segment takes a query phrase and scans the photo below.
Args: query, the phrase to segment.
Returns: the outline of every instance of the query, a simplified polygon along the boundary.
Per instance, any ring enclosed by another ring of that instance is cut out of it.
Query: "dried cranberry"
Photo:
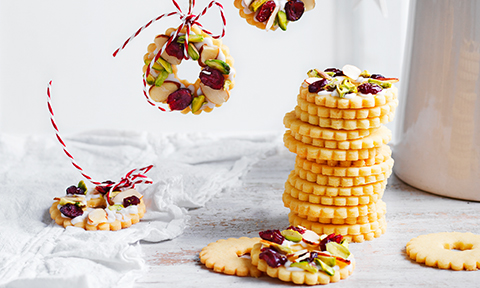
[[[334,77],[337,76],[345,76],[342,70],[341,70],[337,68],[328,68],[323,71],[325,72],[334,72]]]
[[[326,244],[330,242],[336,242],[340,244],[343,239],[343,236],[339,234],[337,235],[334,234],[334,233],[329,235],[322,240],[321,239],[320,246],[321,251],[326,251]]]
[[[300,234],[304,234],[306,230],[305,228],[297,226],[290,226],[285,230],[293,230],[299,232]]]
[[[380,74],[372,74],[370,77],[370,78],[375,79],[381,79],[386,77]]]
[[[63,206],[59,209],[62,214],[68,217],[73,218],[83,215],[83,209],[74,204],[69,203]]]
[[[363,83],[358,86],[358,91],[359,91],[364,94],[376,94],[382,91],[382,87],[376,84],[365,82],[367,83]]]
[[[168,55],[173,56],[181,60],[184,58],[184,44],[182,43],[177,42],[178,37],[172,41],[167,47],[166,45],[165,51]]]
[[[265,230],[267,231],[263,231],[259,232],[259,236],[263,239],[269,241],[279,244],[282,244],[285,238],[284,237],[279,230]]]
[[[262,259],[267,262],[267,264],[271,267],[275,268],[285,264],[287,261],[287,257],[274,250],[270,248],[263,248],[261,253],[259,254],[259,258]]]
[[[124,198],[123,201],[123,205],[125,208],[132,205],[136,205],[140,204],[140,199],[134,195],[132,195],[132,196]]]
[[[191,103],[193,99],[193,97],[190,90],[186,88],[181,88],[174,92],[169,95],[167,99],[167,102],[171,110],[182,110],[188,107]]]
[[[265,2],[260,8],[256,16],[256,20],[260,22],[264,22],[268,20],[273,12],[276,6],[275,2],[272,0]]]
[[[80,194],[85,194],[85,190],[76,186],[73,185],[69,187],[66,189],[66,193],[67,195],[71,194],[69,195]]]
[[[302,16],[305,10],[304,4],[302,1],[298,0],[289,0],[285,5],[285,10],[287,18],[290,21],[295,21],[299,20]]]
[[[328,80],[323,78],[315,82],[314,82],[308,86],[309,92],[312,93],[316,93],[320,91],[324,90],[325,85],[328,83]]]
[[[202,83],[214,89],[218,90],[223,88],[225,80],[222,73],[219,70],[206,66],[200,73],[199,77]]]

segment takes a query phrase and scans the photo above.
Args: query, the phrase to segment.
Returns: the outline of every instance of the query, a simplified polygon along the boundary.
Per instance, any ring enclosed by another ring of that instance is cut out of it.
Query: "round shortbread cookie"
[[[311,115],[319,116],[323,118],[340,119],[345,119],[349,120],[375,118],[383,116],[395,111],[395,110],[398,105],[398,100],[394,99],[390,101],[383,105],[371,108],[355,109],[346,109],[330,108],[323,106],[319,106],[315,104],[302,99],[299,95],[297,101],[298,106],[304,111]]]
[[[316,222],[326,224],[337,224],[341,225],[346,224],[365,224],[371,222],[376,221],[386,214],[386,203],[380,200],[376,203],[377,205],[377,211],[368,214],[364,216],[345,218],[347,219],[331,218],[323,218],[313,217],[302,215],[296,215],[312,222]]]
[[[409,257],[419,263],[423,263],[428,266],[444,269],[461,270],[477,270],[480,266],[480,235],[470,233],[452,232],[443,232],[430,234],[421,235],[410,240],[406,246],[406,252]]]
[[[316,174],[320,174],[324,175],[342,177],[351,177],[364,176],[377,175],[391,170],[395,161],[390,156],[386,157],[385,161],[380,163],[369,166],[359,167],[334,167],[324,164],[319,164],[297,156],[296,159],[295,166],[311,172]]]
[[[295,116],[295,111],[292,111],[285,114],[283,121],[286,128],[296,132],[298,134],[318,139],[331,140],[342,141],[359,139],[367,136],[377,129],[375,128],[370,129],[352,130],[337,130],[328,128],[324,128],[302,121]]]
[[[344,238],[351,242],[355,242],[360,243],[365,241],[369,241],[379,237],[386,232],[387,223],[384,217],[383,217],[377,221],[378,227],[375,224],[376,229],[369,232],[356,234],[357,235],[341,234]],[[293,226],[295,222],[295,225],[300,225],[304,227],[317,233],[322,233],[320,232],[325,231],[340,230],[334,227],[338,225],[331,225],[318,223],[309,221],[291,213],[290,212],[289,217],[290,222]],[[364,227],[368,227],[368,225]],[[339,229],[344,230],[346,229]]]
[[[321,185],[304,180],[295,175],[293,170],[288,177],[287,182],[293,187],[302,192],[319,196],[337,197],[339,202],[342,201],[339,197],[360,196],[370,195],[383,193],[386,187],[387,180],[385,180],[369,184],[359,186],[349,187],[336,187]]]
[[[291,196],[301,201],[308,202],[314,204],[319,204],[333,206],[350,206],[367,205],[371,203],[374,203],[381,199],[384,193],[383,189],[380,193],[375,193],[370,195],[356,196],[337,196],[333,197],[316,195],[311,193],[306,193],[295,188],[287,181],[285,184],[285,193],[287,193]]]
[[[263,273],[252,264],[250,257],[240,257],[242,256],[250,254],[253,246],[261,240],[260,238],[254,238],[243,237],[237,238],[221,239],[215,242],[212,242],[202,249],[199,255],[201,262],[208,268],[212,269],[216,272],[230,275],[245,276],[249,276],[258,277]]]
[[[366,129],[377,128],[384,124],[388,123],[392,121],[394,117],[394,112],[391,112],[385,115],[373,118],[348,120],[344,119],[323,118],[315,115],[308,114],[310,113],[304,111],[297,105],[295,108],[295,116],[302,121],[325,128],[339,129],[346,130],[353,130]]]
[[[324,160],[313,158],[306,157],[306,158],[299,156],[298,157],[302,158],[311,162],[332,167],[343,167],[347,168],[354,167],[363,167],[372,166],[384,162],[389,158],[391,158],[392,153],[391,148],[387,145],[379,147],[376,151],[375,157],[372,157],[365,159],[353,161],[346,161],[328,160]]]
[[[335,274],[332,276],[327,275],[326,273],[320,272],[313,273],[304,271],[294,271],[288,270],[283,266],[275,268],[269,266],[264,260],[259,258],[261,251],[262,243],[258,243],[254,245],[251,253],[252,257],[252,264],[257,266],[258,270],[265,272],[269,276],[273,278],[277,278],[282,281],[287,282],[292,282],[296,284],[302,284],[313,285],[334,283],[346,278],[353,273],[355,266],[355,260],[351,260],[351,265],[335,270]]]
[[[146,212],[146,207],[142,198],[137,206],[138,208],[138,213],[134,214],[122,215],[123,219],[117,219],[111,222],[104,222],[93,225],[88,223],[88,216],[83,218],[82,220],[72,224],[72,218],[66,218],[62,216],[62,214],[58,208],[59,201],[54,202],[49,210],[52,219],[54,219],[57,224],[65,227],[72,226],[82,228],[86,230],[94,231],[97,230],[114,231],[130,227],[131,225],[139,222]],[[88,212],[95,210],[105,210],[102,208],[89,208]]]
[[[343,219],[355,217],[364,216],[377,211],[377,207],[375,202],[367,205],[362,205],[350,207],[330,206],[328,205],[314,204],[307,202],[301,201],[295,198],[284,192],[282,198],[285,207],[290,209],[294,213],[305,217],[330,218],[339,218]]]
[[[391,140],[392,134],[390,130],[386,126],[382,126],[375,129],[371,134],[360,139],[340,141],[319,139],[320,138],[314,138],[300,134],[293,130],[290,130],[291,135],[297,140],[305,144],[309,144],[316,147],[333,149],[348,150],[368,149],[369,148],[380,147],[386,144]]]
[[[287,130],[284,135],[284,144],[292,153],[296,153],[298,156],[309,159],[329,160],[342,161],[354,161],[367,159],[376,157],[378,148],[373,148],[352,150],[348,150],[332,149],[316,147],[308,144],[305,144],[297,140],[291,135],[290,131]]]
[[[310,93],[307,86],[302,83],[299,93],[299,97],[304,100],[309,102],[314,103],[319,106],[323,106],[331,108],[346,109],[357,109],[377,107],[382,106],[391,101],[397,99],[398,89],[394,86],[388,89],[386,89],[384,94],[380,95],[376,95],[373,97],[356,97],[349,99],[336,97],[329,94],[325,95],[319,95],[316,93]]]
[[[325,224],[317,222],[312,222],[308,220],[298,216],[294,213],[290,212],[288,217],[290,224],[295,225],[299,225],[304,227],[315,232],[320,235],[325,234],[335,234],[355,236],[355,235],[366,234],[376,231],[380,228],[380,222],[385,221],[385,216],[383,216],[379,219],[375,221],[364,224],[345,224],[341,225],[335,224]]]
[[[345,177],[347,176],[331,176],[314,173],[310,171],[301,168],[295,165],[294,170],[293,170],[297,176],[305,181],[322,185],[336,187],[351,187],[374,183],[386,180],[391,176],[392,170],[388,170],[385,172],[378,174],[363,176]]]

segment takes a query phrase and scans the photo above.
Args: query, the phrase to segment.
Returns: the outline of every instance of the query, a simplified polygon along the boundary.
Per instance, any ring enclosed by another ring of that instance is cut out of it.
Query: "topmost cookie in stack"
[[[288,177],[283,198],[285,206],[290,208],[289,221],[295,225],[301,225],[320,234],[341,234],[353,242],[361,242],[378,237],[385,232],[386,224],[385,218],[386,208],[385,204],[381,199],[393,166],[390,148],[386,145],[391,139],[391,132],[383,125],[393,119],[395,109],[398,104],[396,87],[392,84],[399,80],[369,73],[349,64],[341,69],[331,68],[321,71],[315,69],[308,72],[308,77],[301,85],[295,110],[285,115],[284,124],[290,130],[286,131],[284,138],[285,146],[292,152],[297,154],[295,168]]]

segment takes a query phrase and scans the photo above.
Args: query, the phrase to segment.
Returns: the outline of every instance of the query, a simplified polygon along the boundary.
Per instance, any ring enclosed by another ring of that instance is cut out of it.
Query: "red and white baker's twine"
[[[145,175],[154,165],[150,165],[139,169],[134,169],[130,171],[116,183],[115,182],[107,181],[103,182],[95,181],[88,175],[84,171],[80,165],[78,165],[71,153],[67,150],[67,146],[59,134],[59,130],[55,120],[54,115],[53,109],[51,103],[51,91],[52,81],[50,81],[47,88],[47,104],[50,115],[50,119],[56,135],[57,139],[62,146],[64,152],[71,161],[72,165],[80,172],[80,174],[93,184],[103,186],[109,188],[111,192],[121,188],[135,188],[136,185],[141,184],[151,184],[154,182]]]
[[[125,41],[123,45],[114,51],[113,56],[116,57],[118,53],[124,49],[126,45],[141,33],[145,29],[155,22],[165,17],[169,17],[174,15],[178,15],[182,23],[180,25],[164,46],[158,52],[150,63],[143,78],[143,91],[147,101],[151,105],[163,111],[167,111],[161,104],[154,101],[150,98],[146,79],[150,74],[151,66],[158,60],[165,49],[178,35],[183,28],[186,27],[186,35],[190,35],[191,26],[196,25],[205,33],[213,38],[218,39],[225,36],[226,20],[222,4],[216,1],[211,1],[203,10],[200,14],[196,15],[192,14],[192,10],[195,5],[195,0],[190,1],[189,9],[187,14],[183,13],[180,7],[176,1],[172,0],[173,3],[177,10],[178,11],[163,14],[151,20],[146,24],[137,30],[130,38]],[[198,19],[206,14],[208,10],[214,6],[214,5],[218,7],[223,25],[221,34],[217,35],[213,35],[213,33],[202,26]],[[188,49],[188,37],[185,37],[184,50],[184,59],[189,60]]]

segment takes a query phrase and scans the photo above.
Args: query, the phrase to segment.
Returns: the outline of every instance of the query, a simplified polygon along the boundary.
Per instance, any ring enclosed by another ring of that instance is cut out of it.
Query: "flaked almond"
[[[362,72],[358,67],[351,65],[346,64],[342,69],[343,73],[343,74],[350,78],[350,79],[355,80],[359,77]]]
[[[314,231],[308,230],[303,233],[302,235],[304,243],[305,242],[312,245],[319,245],[320,243],[320,236],[316,233]]]
[[[105,210],[100,208],[99,208],[92,210],[88,215],[88,222],[90,225],[94,225],[102,223],[107,222],[108,218],[107,214]]]

